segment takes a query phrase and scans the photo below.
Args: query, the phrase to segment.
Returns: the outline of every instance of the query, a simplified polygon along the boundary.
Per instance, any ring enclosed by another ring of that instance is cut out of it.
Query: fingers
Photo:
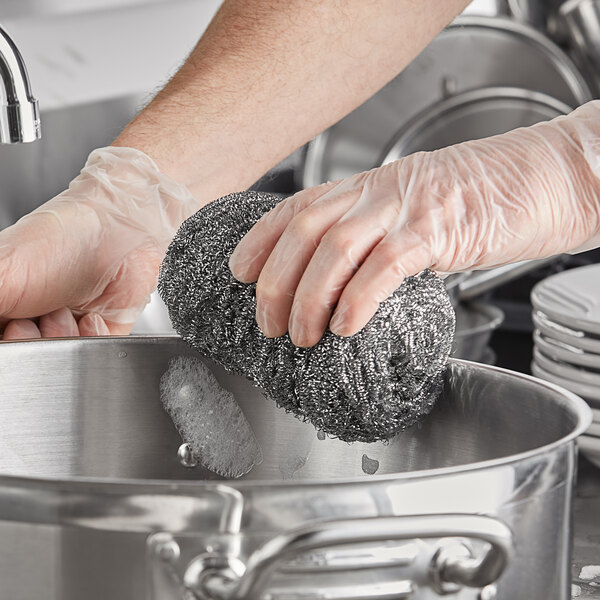
[[[103,336],[111,335],[109,328],[101,316],[96,313],[90,313],[83,316],[78,323],[78,335],[86,337]]]
[[[357,193],[352,190],[346,193],[337,194],[329,200],[324,195],[319,202],[315,202],[292,219],[275,246],[263,267],[258,280],[256,293],[257,305],[256,317],[259,326],[267,337],[276,337],[282,335],[287,331],[295,291],[324,234],[341,218],[356,201]]]
[[[133,324],[125,324],[107,323],[99,314],[93,313],[86,314],[77,322],[72,312],[67,308],[62,308],[42,316],[39,320],[39,326],[31,319],[17,319],[9,321],[5,327],[2,337],[3,341],[48,338],[62,338],[83,336],[88,337],[115,335],[127,335],[131,330]]]
[[[240,281],[247,283],[253,282],[257,280],[268,258],[285,229],[294,217],[330,190],[337,183],[327,183],[298,193],[284,200],[260,219],[241,240],[229,259],[229,266],[234,277]]]
[[[345,217],[330,229],[323,237],[301,278],[296,290],[289,320],[289,334],[294,344],[303,347],[312,346],[320,340],[330,320],[332,311],[344,289],[371,251],[387,234],[386,210],[382,209],[373,214],[374,219],[355,218],[349,219]]]
[[[79,336],[79,331],[77,323],[71,311],[68,308],[64,307],[40,317],[40,329],[41,337],[47,338],[70,337]]]
[[[6,326],[2,338],[5,341],[12,341],[30,339],[36,339],[41,338],[41,333],[38,327],[33,321],[26,319],[11,320]]]
[[[42,316],[39,320],[39,327],[33,320],[25,319],[18,319],[10,321],[5,328],[3,336],[3,340],[14,340],[47,338],[74,337],[79,336],[79,332],[77,323],[71,311],[68,308],[64,307]]]
[[[365,326],[375,313],[380,303],[389,297],[401,284],[405,277],[415,274],[431,266],[432,260],[428,246],[421,236],[406,230],[400,235],[388,236],[377,245],[344,289],[330,323],[330,331],[344,337],[353,335]]]

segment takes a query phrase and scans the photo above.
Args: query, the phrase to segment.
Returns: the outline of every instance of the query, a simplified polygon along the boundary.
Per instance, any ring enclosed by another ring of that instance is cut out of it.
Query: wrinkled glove
[[[3,339],[90,335],[127,334],[156,286],[159,267],[168,245],[182,221],[198,209],[198,203],[185,187],[159,172],[154,162],[142,152],[131,148],[109,147],[92,151],[82,171],[71,183],[68,189],[0,233],[0,324],[4,327]]]
[[[337,335],[350,336],[362,328],[374,314],[380,302],[389,297],[405,277],[429,267],[440,273],[489,268],[516,261],[546,257],[563,252],[589,249],[600,245],[600,101],[591,102],[564,117],[487,139],[468,142],[429,153],[419,153],[347,179],[303,191],[286,200],[261,219],[239,244],[228,262],[235,277],[244,282],[257,281],[257,322],[267,337],[278,337],[288,330],[295,345],[310,346],[319,340],[327,326]]]

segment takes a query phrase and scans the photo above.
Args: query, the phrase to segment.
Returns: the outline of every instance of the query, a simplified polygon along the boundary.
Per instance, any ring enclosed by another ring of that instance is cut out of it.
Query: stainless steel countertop
[[[584,580],[579,577],[582,567],[591,565],[600,566],[600,468],[595,466],[584,457],[580,455],[578,475],[574,505],[574,526],[575,530],[574,541],[572,575],[573,579],[572,598],[579,600],[600,600],[600,575],[592,580]]]

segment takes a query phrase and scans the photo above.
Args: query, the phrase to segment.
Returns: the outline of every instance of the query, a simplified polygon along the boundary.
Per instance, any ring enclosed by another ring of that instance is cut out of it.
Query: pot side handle
[[[411,515],[323,521],[308,524],[276,536],[254,551],[236,582],[232,580],[230,571],[227,578],[229,584],[223,587],[213,585],[204,578],[204,591],[198,596],[226,600],[258,599],[262,596],[273,573],[285,563],[301,555],[323,549],[348,545],[423,539],[441,539],[429,563],[429,569],[425,576],[430,586],[439,594],[453,593],[463,586],[482,588],[496,581],[505,569],[514,552],[512,532],[504,523],[490,516],[457,514],[438,514],[434,515]],[[448,538],[463,538],[485,542],[489,547],[475,558],[465,544],[448,544]],[[218,579],[223,579],[213,570]]]

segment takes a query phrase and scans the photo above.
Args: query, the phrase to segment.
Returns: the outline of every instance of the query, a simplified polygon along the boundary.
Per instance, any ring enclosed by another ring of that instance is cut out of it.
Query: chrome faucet
[[[25,65],[22,57],[14,43],[4,30],[0,27],[0,143],[10,144],[20,142],[29,142],[41,138],[40,120],[38,103],[31,93],[30,85]]]

